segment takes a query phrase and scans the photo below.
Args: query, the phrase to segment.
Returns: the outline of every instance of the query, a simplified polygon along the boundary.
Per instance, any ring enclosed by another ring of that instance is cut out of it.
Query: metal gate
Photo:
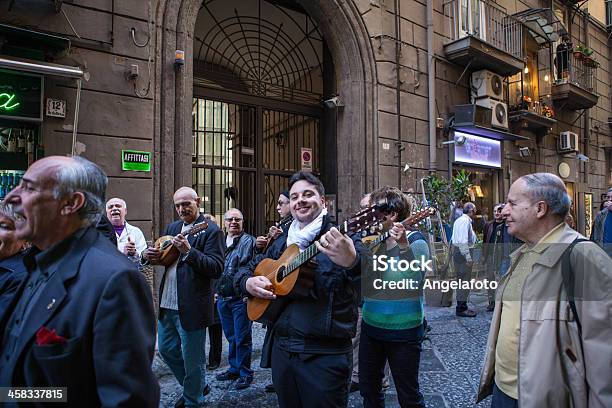
[[[203,199],[203,211],[212,215],[222,224],[224,213],[230,208],[239,208],[243,213],[245,231],[255,235],[261,234],[279,218],[276,209],[277,196],[288,187],[288,178],[295,172],[301,169],[301,148],[313,149],[313,172],[318,173],[319,117],[313,115],[294,113],[263,107],[195,97],[193,101],[193,187]]]

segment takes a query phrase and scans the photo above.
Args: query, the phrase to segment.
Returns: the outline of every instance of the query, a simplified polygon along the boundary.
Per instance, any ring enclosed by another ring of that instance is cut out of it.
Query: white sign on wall
[[[47,98],[46,103],[46,116],[52,117],[65,118],[66,116],[66,100]]]
[[[312,170],[312,149],[310,148],[303,148],[305,147],[301,148],[301,170],[311,172]]]

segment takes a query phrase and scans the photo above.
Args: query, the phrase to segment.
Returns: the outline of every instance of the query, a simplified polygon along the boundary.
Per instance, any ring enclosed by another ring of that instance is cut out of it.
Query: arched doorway
[[[193,187],[203,199],[203,209],[220,220],[226,210],[233,207],[241,208],[245,216],[245,229],[252,233],[260,233],[279,218],[275,211],[278,194],[287,188],[290,175],[303,168],[302,153],[309,154],[312,159],[309,168],[319,175],[321,157],[335,158],[335,130],[329,127],[322,133],[323,108],[321,102],[324,96],[333,93],[333,84],[324,80],[324,71],[333,73],[331,60],[324,57],[325,43],[317,25],[296,2],[265,0],[242,1],[238,0],[210,0],[202,3],[195,26],[193,48]],[[328,165],[326,179],[335,179],[335,169]]]
[[[326,186],[335,185],[338,191],[337,207],[339,212],[346,214],[357,208],[360,195],[377,184],[377,98],[374,54],[368,33],[355,3],[338,0],[295,0],[317,26],[329,49],[327,57],[334,62],[336,87],[345,107],[339,111],[323,111],[322,126],[331,126],[336,134],[336,143],[341,151],[330,160],[320,160],[319,165]],[[154,202],[153,223],[159,229],[175,217],[171,199],[174,190],[180,185],[192,185],[193,127],[193,111],[194,71],[198,68],[193,62],[196,22],[201,6],[210,0],[160,0],[156,11],[157,20],[161,23],[156,33],[157,55],[155,72],[158,83],[155,89],[156,125],[154,167]],[[185,50],[186,58],[185,66],[177,69],[174,64],[174,53],[176,49]],[[325,180],[329,164],[337,170],[333,181]]]

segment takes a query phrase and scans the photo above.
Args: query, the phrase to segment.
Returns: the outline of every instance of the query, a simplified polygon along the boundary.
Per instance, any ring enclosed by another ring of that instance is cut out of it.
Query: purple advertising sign
[[[454,132],[454,138],[455,142],[454,147],[455,162],[491,167],[501,168],[501,142],[497,140],[476,136],[461,132]],[[465,141],[462,145],[456,142],[464,138]]]

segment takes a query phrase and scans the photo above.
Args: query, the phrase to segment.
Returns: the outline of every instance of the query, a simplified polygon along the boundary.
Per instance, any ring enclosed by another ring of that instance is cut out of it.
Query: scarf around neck
[[[298,220],[294,219],[290,226],[286,243],[287,247],[294,243],[298,245],[300,252],[304,251],[319,233],[322,227],[323,217],[327,214],[327,210],[324,208],[314,221],[300,229]]]

